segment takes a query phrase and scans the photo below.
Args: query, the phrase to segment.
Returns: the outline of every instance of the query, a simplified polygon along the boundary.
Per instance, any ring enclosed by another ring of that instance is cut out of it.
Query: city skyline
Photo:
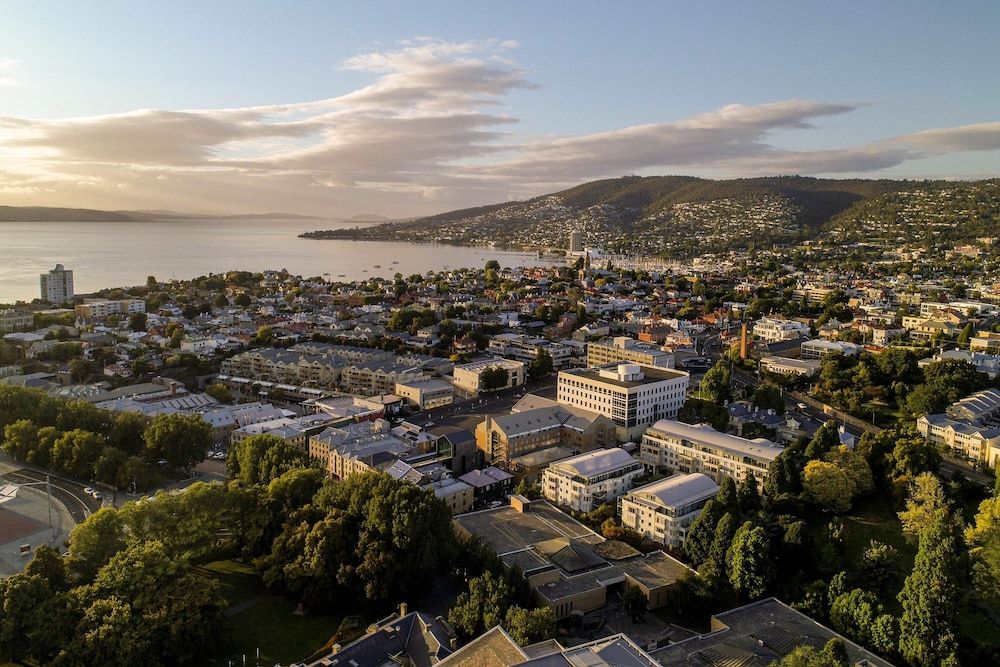
[[[982,178],[1000,174],[998,92],[983,84],[1000,62],[987,34],[999,10],[986,4],[956,11],[927,4],[910,5],[905,13],[859,5],[784,7],[749,15],[737,4],[705,10],[640,2],[619,13],[592,6],[510,4],[463,13],[458,5],[434,2],[417,10],[389,2],[362,9],[342,5],[302,4],[291,14],[265,3],[239,15],[233,5],[152,7],[136,17],[116,3],[41,8],[13,2],[0,33],[0,199],[6,204],[225,213],[280,211],[342,218],[361,213],[408,216],[537,195],[589,180],[631,174],[685,174],[718,178],[796,173],[841,178]],[[90,33],[71,50],[52,46],[70,41],[84,24]]]

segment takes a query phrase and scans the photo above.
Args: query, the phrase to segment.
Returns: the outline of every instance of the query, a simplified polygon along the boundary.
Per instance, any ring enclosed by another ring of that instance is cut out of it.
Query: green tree
[[[542,607],[530,610],[519,606],[511,606],[507,611],[503,625],[514,641],[523,646],[554,638],[557,630],[555,614],[550,607]]]
[[[137,412],[122,411],[115,413],[110,431],[107,440],[109,445],[122,451],[129,455],[138,455],[142,453],[144,446],[144,433],[150,422],[149,418]]]
[[[696,565],[703,563],[709,558],[711,546],[715,538],[716,527],[720,520],[727,511],[725,505],[715,499],[711,499],[706,503],[701,512],[694,520],[689,527],[681,548]]]
[[[701,391],[703,395],[713,402],[721,404],[731,398],[731,373],[728,363],[723,360],[716,363],[703,377],[701,384]]]
[[[831,624],[835,630],[863,644],[871,644],[871,629],[875,621],[884,611],[875,594],[870,591],[861,589],[854,589],[837,597],[831,604],[830,615]]]
[[[621,606],[622,610],[631,617],[639,615],[648,608],[648,602],[646,596],[637,586],[627,585],[622,593]]]
[[[834,638],[827,643],[821,651],[807,644],[797,647],[781,659],[773,663],[774,667],[850,667],[851,663],[845,646],[841,640]]]
[[[899,651],[910,664],[922,667],[941,665],[953,661],[957,649],[955,622],[962,597],[961,577],[963,570],[960,536],[953,518],[943,510],[934,515],[921,533],[913,570],[906,580],[898,597],[903,610],[899,626]]]
[[[89,583],[101,568],[117,553],[126,547],[126,528],[117,510],[110,508],[102,508],[72,529],[69,539],[69,571],[77,582]]]
[[[752,400],[754,405],[758,408],[764,410],[773,409],[777,415],[785,414],[785,403],[780,388],[771,383],[763,383],[754,391]]]
[[[249,294],[245,292],[241,292],[241,293],[237,295],[234,301],[235,304],[243,308],[246,308],[250,306],[252,302],[252,300]]]
[[[896,549],[889,545],[873,539],[862,555],[861,569],[866,581],[872,588],[879,590],[885,587],[895,575],[898,558],[898,553]]]
[[[205,393],[220,402],[225,403],[233,403],[233,396],[231,391],[225,384],[216,382],[205,388]]]
[[[552,373],[553,369],[553,360],[549,352],[543,348],[538,348],[536,357],[529,365],[528,371],[531,378],[536,379],[544,378]]]
[[[727,562],[730,582],[736,591],[751,599],[759,598],[765,592],[770,573],[769,550],[769,540],[764,529],[747,521],[737,530],[727,554]]]
[[[128,324],[129,329],[134,332],[142,332],[148,330],[148,320],[145,312],[134,312],[129,315]]]
[[[854,485],[849,476],[840,468],[836,465],[825,461],[813,460],[807,463],[803,475],[803,494],[806,499],[818,505],[828,511],[839,513],[849,510],[854,493]]]
[[[94,473],[94,464],[104,448],[104,440],[95,433],[81,429],[74,429],[64,433],[55,441],[52,452],[52,464],[68,474],[79,478],[90,479]]]
[[[486,571],[480,576],[469,580],[467,591],[460,594],[448,613],[448,621],[460,636],[470,639],[499,624],[505,619],[512,604],[513,592],[503,577],[496,576],[490,571]]]
[[[273,435],[263,434],[246,437],[231,447],[227,460],[227,466],[230,477],[245,485],[256,484],[266,485],[283,474],[293,469],[306,467],[309,458],[300,449]]]
[[[164,459],[175,467],[188,468],[203,460],[212,443],[212,428],[200,415],[175,413],[157,415],[152,421],[144,434],[147,455],[155,459]]]
[[[37,447],[39,427],[29,419],[20,419],[4,427],[2,447],[5,452],[16,460],[23,461],[27,460],[28,454]]]
[[[910,486],[909,495],[904,510],[898,513],[904,532],[912,536],[918,536],[923,529],[931,523],[934,517],[947,512],[947,502],[945,498],[943,486],[938,478],[930,473],[922,473],[913,479]]]

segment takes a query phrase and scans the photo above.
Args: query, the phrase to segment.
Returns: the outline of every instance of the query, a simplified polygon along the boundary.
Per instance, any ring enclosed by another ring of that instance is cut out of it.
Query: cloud
[[[21,64],[20,60],[9,58],[0,58],[0,86],[18,86],[21,82],[19,75]]]
[[[505,106],[512,91],[536,87],[511,57],[518,44],[499,40],[452,42],[417,37],[389,50],[361,54],[343,61],[340,68],[370,77],[369,83],[347,94],[323,99],[239,108],[176,110],[149,109],[102,116],[45,120],[0,116],[0,190],[6,203],[91,206],[103,208],[165,208],[211,212],[282,210],[338,216],[363,211],[405,216],[531,195],[594,178],[661,171],[747,175],[779,173],[852,174],[879,172],[917,159],[969,151],[1000,150],[1000,121],[930,130],[859,145],[821,150],[793,150],[776,146],[774,136],[790,137],[857,110],[858,105],[794,99],[754,105],[732,104],[689,117],[574,136],[527,138],[517,134],[517,119]],[[0,77],[17,66],[0,60]]]

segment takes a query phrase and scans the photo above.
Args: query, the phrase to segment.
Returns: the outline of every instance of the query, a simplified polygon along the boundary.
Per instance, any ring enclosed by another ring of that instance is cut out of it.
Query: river
[[[39,297],[39,275],[59,263],[74,271],[75,292],[81,295],[104,288],[143,285],[150,274],[161,280],[182,279],[231,270],[283,269],[306,277],[322,275],[332,280],[359,280],[374,276],[392,277],[397,271],[406,275],[447,268],[480,267],[493,258],[503,266],[552,265],[551,261],[538,259],[534,253],[502,251],[489,248],[423,244],[301,239],[298,234],[307,231],[357,225],[317,220],[190,220],[161,222],[0,222],[0,304]]]

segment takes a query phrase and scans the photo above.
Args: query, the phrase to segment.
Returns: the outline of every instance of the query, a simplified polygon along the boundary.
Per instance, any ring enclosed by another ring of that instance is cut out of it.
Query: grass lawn
[[[345,643],[360,635],[365,626],[365,621],[352,617],[345,620],[345,614],[294,616],[297,603],[287,598],[267,592],[251,567],[231,561],[217,561],[200,568],[204,573],[220,582],[221,592],[229,603],[230,609],[239,605],[245,606],[228,618],[228,628],[220,628],[219,640],[209,664],[226,665],[230,659],[234,665],[242,665],[242,656],[247,655],[247,664],[256,664],[257,649],[260,650],[260,665],[288,664],[304,660],[320,649],[334,641]]]
[[[969,638],[981,645],[1000,646],[1000,629],[985,613],[968,603],[957,617],[958,634]]]

